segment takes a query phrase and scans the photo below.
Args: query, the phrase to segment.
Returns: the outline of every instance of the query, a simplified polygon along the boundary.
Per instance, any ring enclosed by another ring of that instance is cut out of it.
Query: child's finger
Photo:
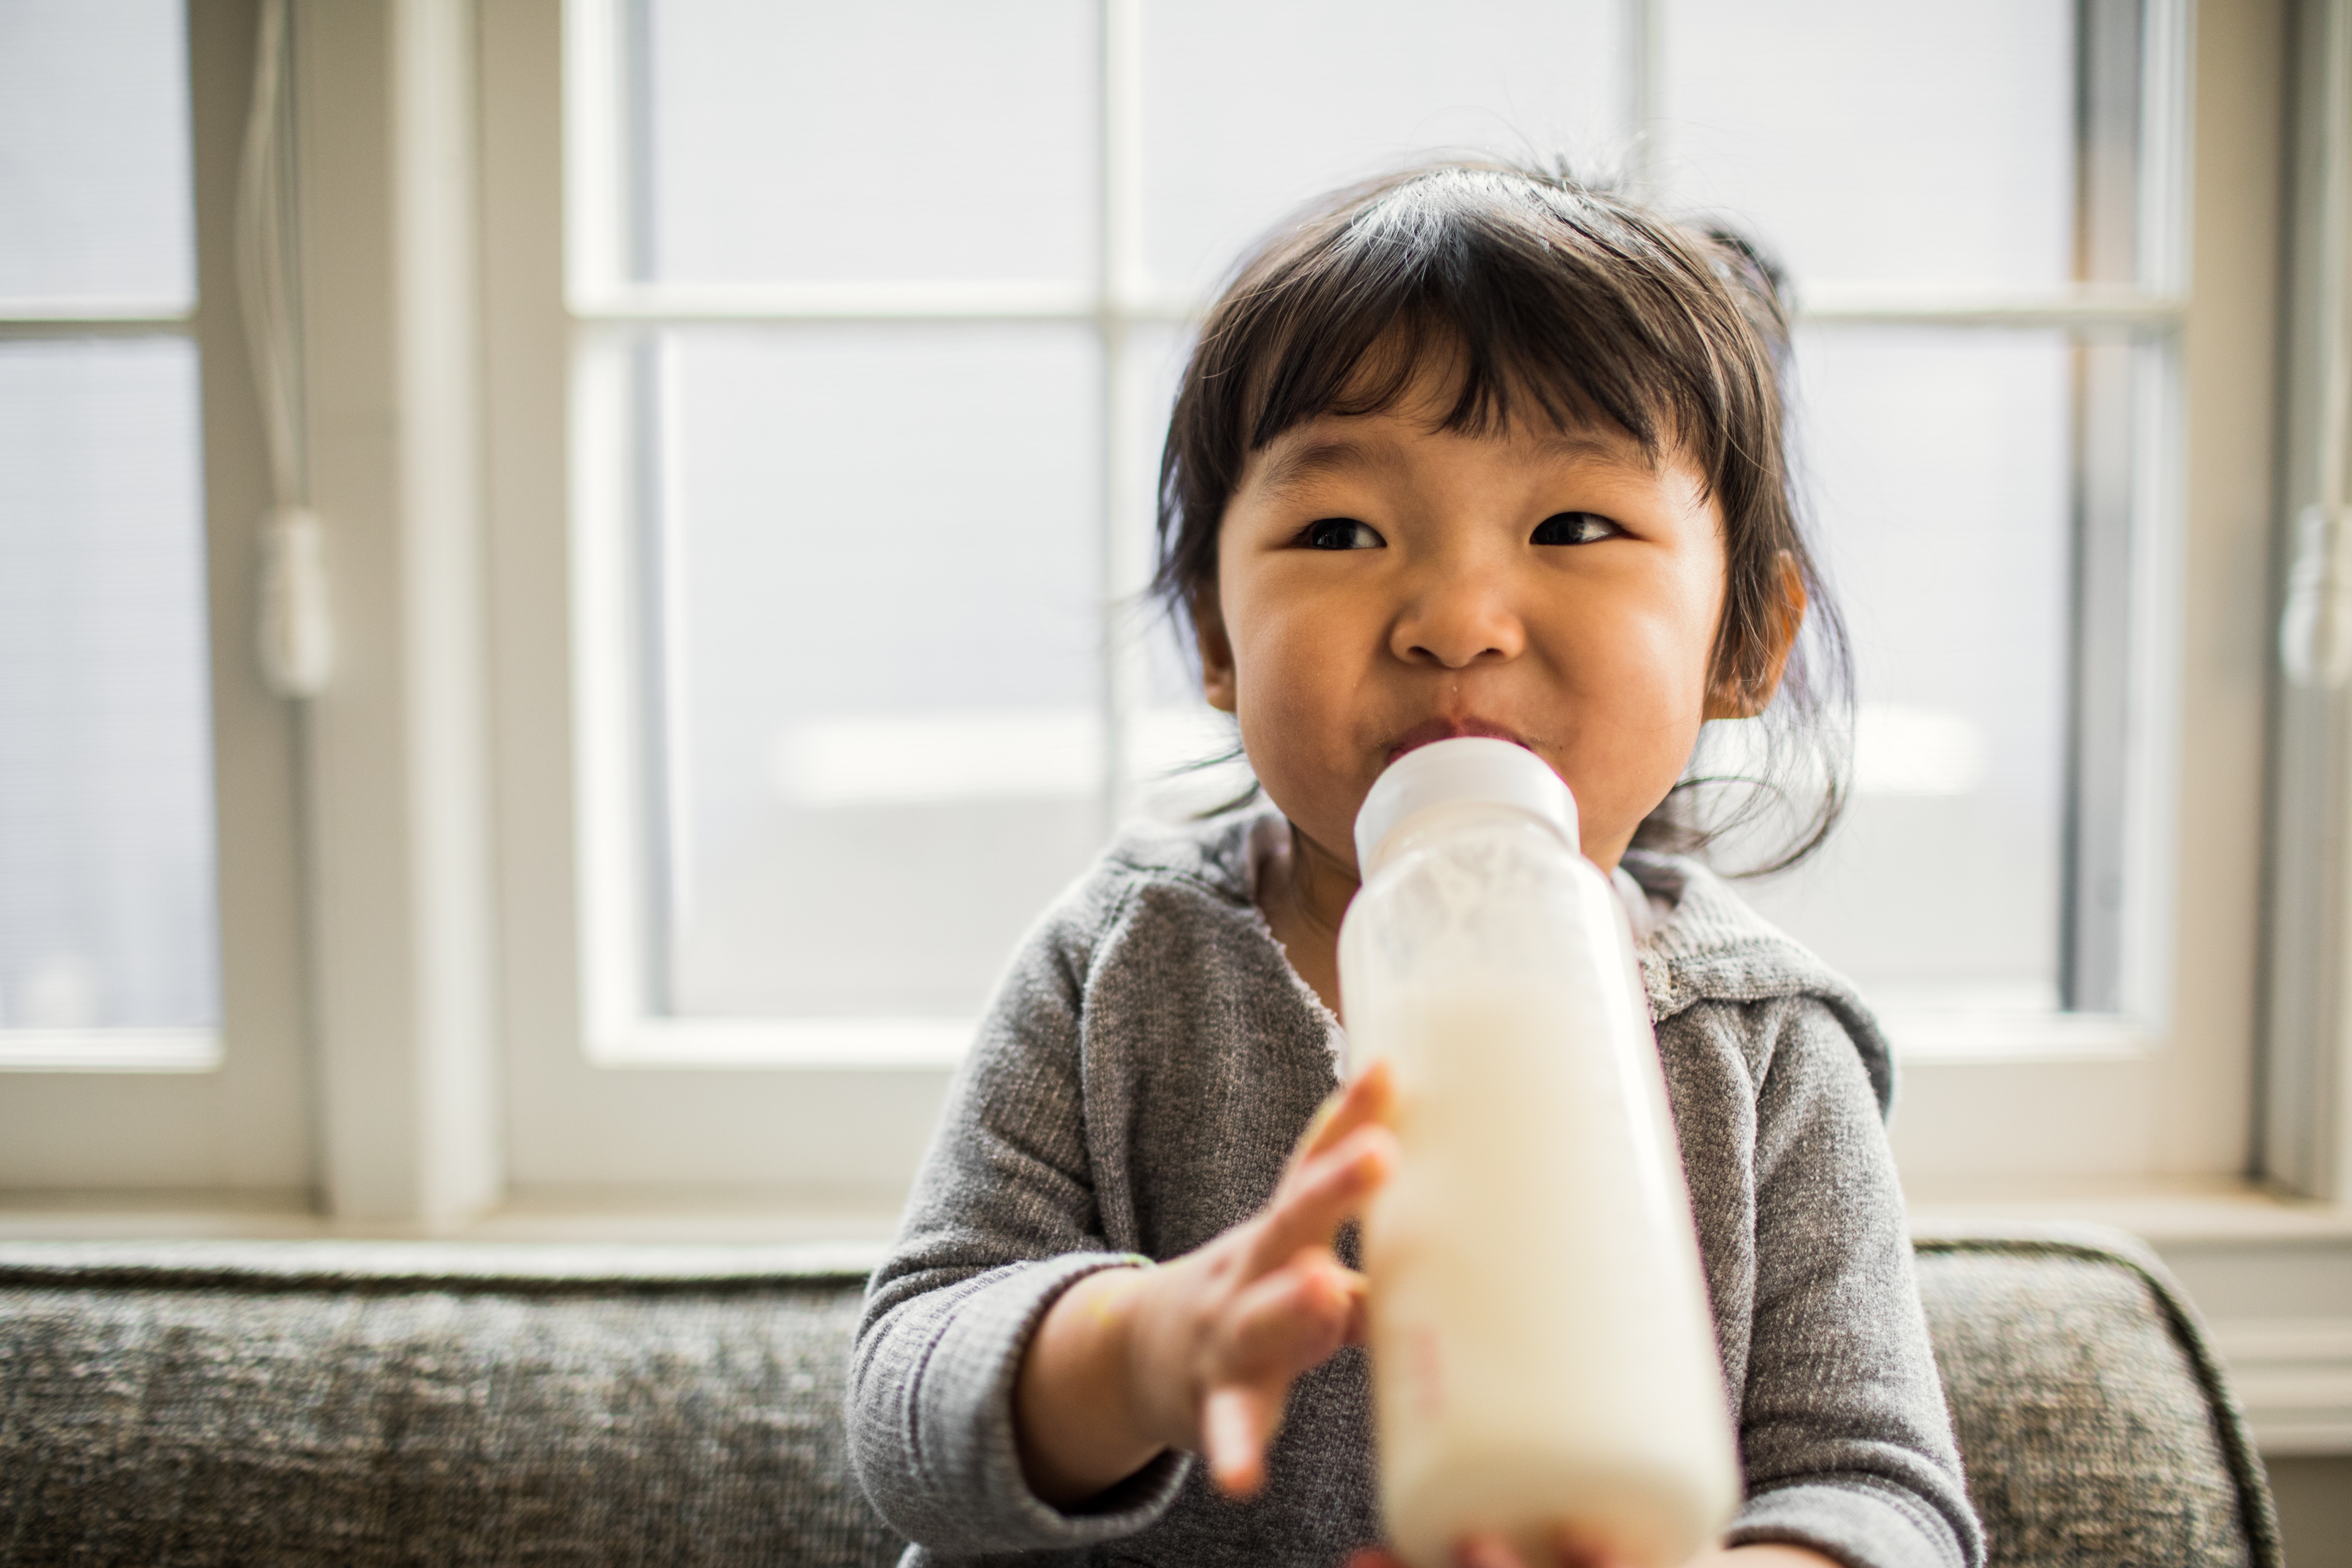
[[[1265,1451],[1280,1415],[1278,1399],[1269,1399],[1264,1390],[1239,1383],[1213,1387],[1204,1402],[1202,1423],[1204,1455],[1215,1485],[1230,1496],[1249,1497],[1260,1489],[1265,1481]]]
[[[1327,1248],[1307,1248],[1243,1291],[1222,1318],[1215,1363],[1224,1371],[1260,1382],[1277,1377],[1285,1384],[1300,1372],[1321,1363],[1344,1343],[1347,1328],[1355,1315],[1356,1279]]]
[[[1385,1121],[1393,1103],[1393,1079],[1388,1061],[1378,1060],[1329,1097],[1318,1110],[1303,1135],[1290,1163],[1295,1168],[1328,1150],[1360,1126]]]
[[[1347,1270],[1349,1298],[1349,1310],[1342,1339],[1343,1344],[1360,1344],[1367,1342],[1369,1336],[1369,1282],[1364,1275],[1355,1270]]]
[[[1248,1274],[1253,1277],[1280,1266],[1303,1247],[1328,1244],[1340,1223],[1353,1215],[1368,1196],[1385,1180],[1394,1163],[1394,1138],[1383,1127],[1360,1127],[1333,1148],[1301,1165],[1280,1187],[1258,1220],[1258,1232],[1250,1247]]]

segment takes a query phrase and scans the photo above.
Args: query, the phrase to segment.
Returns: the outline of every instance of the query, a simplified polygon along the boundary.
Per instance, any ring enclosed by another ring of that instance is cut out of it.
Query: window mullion
[[[1141,247],[1141,23],[1139,0],[1102,0],[1100,26],[1100,239],[1097,317],[1101,346],[1101,441],[1103,605],[1104,808],[1108,824],[1117,824],[1137,791],[1130,758],[1130,733],[1145,696],[1146,668],[1133,606],[1150,579],[1144,519],[1136,514],[1149,458],[1140,446],[1138,377],[1130,362],[1135,306],[1144,294]]]
[[[1634,193],[1646,198],[1659,195],[1663,166],[1657,138],[1663,121],[1661,113],[1664,74],[1663,0],[1623,0],[1622,21],[1625,37],[1623,55],[1627,183]]]
[[[2299,75],[2292,134],[2287,310],[2284,313],[2285,419],[2277,556],[2287,568],[2280,644],[2288,668],[2273,710],[2265,1003],[2256,1158],[2257,1173],[2302,1194],[2341,1200],[2352,1193],[2352,1009],[2342,975],[2352,943],[2352,863],[2345,826],[2352,783],[2352,721],[2341,675],[2346,561],[2352,549],[2347,447],[2352,438],[2352,326],[2346,291],[2352,274],[2352,0],[2325,0],[2303,6],[2288,55]]]

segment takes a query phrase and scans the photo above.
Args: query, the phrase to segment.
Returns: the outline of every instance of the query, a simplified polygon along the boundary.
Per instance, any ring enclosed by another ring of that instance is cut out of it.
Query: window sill
[[[329,1217],[315,1211],[309,1194],[289,1189],[0,1190],[0,1238],[412,1237],[425,1235],[500,1240],[776,1241],[800,1239],[883,1240],[895,1229],[904,1193],[864,1188],[565,1186],[512,1189],[495,1209],[457,1225],[429,1230],[418,1225]],[[2098,1181],[1910,1183],[1908,1193],[1913,1234],[1927,1237],[2085,1222],[2117,1226],[2164,1248],[2278,1241],[2352,1244],[2352,1206],[2284,1197],[2218,1176]]]
[[[222,1063],[222,1045],[215,1031],[197,1029],[91,1029],[0,1030],[0,1071],[58,1073],[205,1073],[218,1070]]]
[[[603,1032],[588,1054],[596,1066],[617,1068],[708,1069],[781,1068],[814,1070],[950,1069],[961,1061],[978,1024],[972,1019],[922,1017],[846,1017],[839,1018],[637,1019]],[[2008,1011],[1908,1009],[1885,1011],[1881,1017],[1901,1063],[1927,1065],[2113,1062],[2139,1059],[2157,1048],[2160,1040],[2148,1027],[2127,1016]]]
[[[1886,1007],[1877,1013],[1900,1063],[1948,1065],[2105,1062],[2137,1059],[2158,1047],[2159,1037],[2140,1021],[2124,1015],[1961,1008],[1942,1009]]]
[[[873,1266],[895,1229],[905,1194],[894,1191],[583,1188],[512,1191],[498,1206],[468,1219],[446,1225],[331,1216],[318,1212],[309,1194],[297,1190],[0,1191],[0,1242],[288,1241],[411,1240],[460,1243],[814,1247]]]
[[[2107,1225],[2131,1232],[2160,1247],[2186,1244],[2299,1240],[2352,1242],[2352,1205],[2288,1197],[2230,1177],[2189,1176],[2167,1178],[1929,1181],[1906,1184],[1913,1233],[1923,1237],[2074,1222]]]

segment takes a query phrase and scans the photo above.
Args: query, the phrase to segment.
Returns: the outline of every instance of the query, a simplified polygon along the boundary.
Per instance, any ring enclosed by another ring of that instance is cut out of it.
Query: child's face
[[[1433,428],[1452,388],[1427,382],[1387,414],[1321,417],[1287,432],[1250,458],[1221,523],[1215,603],[1198,605],[1206,697],[1236,716],[1249,760],[1273,801],[1314,844],[1352,866],[1352,821],[1375,777],[1406,749],[1462,733],[1501,736],[1534,750],[1570,784],[1580,806],[1583,853],[1608,868],[1679,776],[1709,708],[1709,667],[1727,578],[1721,520],[1696,471],[1670,449],[1654,464],[1629,437],[1600,427],[1566,436],[1523,424],[1504,437],[1467,437]]]

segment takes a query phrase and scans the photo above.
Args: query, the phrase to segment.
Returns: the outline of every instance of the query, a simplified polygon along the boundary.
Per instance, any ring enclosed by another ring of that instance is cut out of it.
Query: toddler
[[[1831,720],[1843,647],[1794,518],[1778,378],[1787,324],[1774,279],[1751,249],[1549,174],[1465,163],[1417,170],[1344,192],[1263,244],[1212,310],[1182,382],[1163,461],[1159,591],[1194,631],[1206,700],[1233,715],[1266,804],[1121,837],[1027,936],[982,1026],[858,1328],[847,1405],[853,1460],[868,1495],[924,1564],[1024,1554],[1056,1563],[1244,1564],[1382,1561],[1352,1217],[1395,1160],[1380,1072],[1341,1089],[1335,931],[1357,884],[1351,823],[1374,777],[1408,749],[1457,734],[1498,736],[1540,755],[1574,791],[1585,856],[1613,875],[1632,911],[1696,1216],[1748,1495],[1722,1545],[1744,1564],[1977,1564],[1982,1558],[1913,1283],[1899,1194],[1881,1125],[1892,1089],[1887,1044],[1852,989],[1682,854],[1699,841],[1678,791],[1704,721],[1759,717],[1840,771],[1843,728]],[[1499,1542],[1468,1540],[1465,1563],[1513,1563]],[[1834,782],[1796,852],[1816,843],[1836,813]]]

